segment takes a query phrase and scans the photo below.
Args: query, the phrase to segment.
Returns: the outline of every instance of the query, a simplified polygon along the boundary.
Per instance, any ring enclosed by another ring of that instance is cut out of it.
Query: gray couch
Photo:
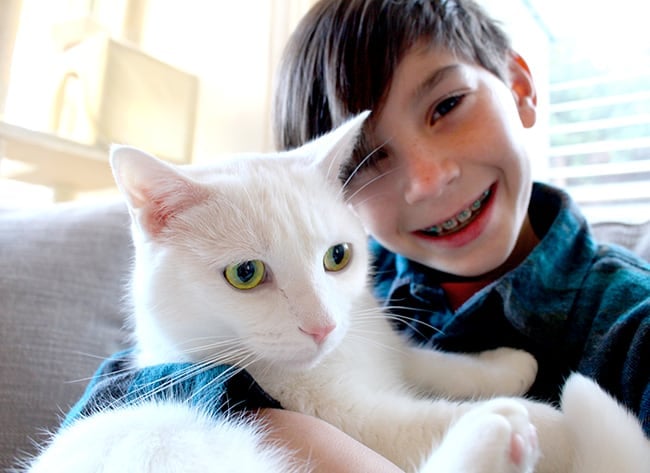
[[[102,358],[127,345],[122,308],[123,283],[129,271],[131,250],[128,215],[121,201],[111,200],[106,202],[62,204],[42,209],[26,210],[0,210],[0,472],[13,465],[14,457],[31,454],[35,451],[34,443],[45,440],[44,430],[56,428],[62,416],[81,394],[87,382]],[[643,225],[601,224],[594,228],[602,241],[617,242],[650,259],[650,222]]]

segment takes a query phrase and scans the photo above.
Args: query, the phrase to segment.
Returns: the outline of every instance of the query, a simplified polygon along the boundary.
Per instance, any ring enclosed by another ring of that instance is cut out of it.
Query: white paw
[[[478,356],[484,366],[485,372],[485,377],[489,381],[485,384],[487,391],[480,394],[486,396],[492,395],[515,396],[525,394],[532,385],[536,378],[538,366],[536,359],[526,351],[506,347],[502,347],[492,350],[482,352]],[[496,387],[498,391],[487,392],[488,389]]]
[[[452,426],[439,448],[419,472],[424,473],[435,472],[456,473],[532,473],[540,455],[536,430],[530,421],[526,408],[516,401],[507,399],[496,399],[481,404],[464,415]]]

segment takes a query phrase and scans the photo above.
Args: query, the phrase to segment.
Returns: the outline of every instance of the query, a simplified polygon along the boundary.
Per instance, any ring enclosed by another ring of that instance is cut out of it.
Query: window
[[[536,178],[567,189],[591,221],[606,220],[642,221],[650,218],[650,42],[645,39],[645,19],[650,13],[650,5],[632,0],[620,0],[614,4],[587,0],[536,0],[498,1],[482,0],[486,7],[504,22],[526,58],[531,54],[535,62],[533,70],[542,98],[540,127],[545,135],[543,142],[537,142],[545,149],[545,164],[537,168]]]
[[[550,114],[549,119],[550,125],[549,180],[570,190],[574,197],[592,220],[644,220],[650,218],[650,44],[634,52],[628,51],[618,60],[616,56],[600,57],[598,61],[587,55],[595,50],[584,51],[578,44],[557,42],[551,48]]]

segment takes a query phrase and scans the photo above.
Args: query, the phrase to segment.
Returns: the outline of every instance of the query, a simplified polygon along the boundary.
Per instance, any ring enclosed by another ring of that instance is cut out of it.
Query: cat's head
[[[111,163],[117,183],[130,209],[136,254],[132,286],[135,332],[143,364],[177,361],[203,361],[245,364],[257,359],[299,368],[313,365],[339,343],[348,329],[351,313],[360,298],[366,297],[368,260],[365,231],[345,201],[338,175],[341,165],[349,158],[367,114],[363,114],[315,141],[291,152],[236,156],[231,159],[206,166],[173,166],[132,147],[116,146],[111,150]]]

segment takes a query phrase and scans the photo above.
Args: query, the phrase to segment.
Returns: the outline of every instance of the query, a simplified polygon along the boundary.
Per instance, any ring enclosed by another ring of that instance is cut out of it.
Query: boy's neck
[[[492,271],[479,276],[468,278],[455,277],[450,275],[451,277],[440,284],[446,294],[448,302],[454,311],[458,309],[462,304],[474,294],[489,284],[515,268],[524,260],[537,245],[540,240],[534,231],[533,227],[528,216],[525,219],[518,239],[513,250],[507,260],[500,266]]]
[[[478,280],[494,281],[515,268],[521,264],[539,243],[540,239],[535,232],[528,215],[527,215],[524,221],[514,248],[510,255],[502,265],[495,269],[476,278]]]

